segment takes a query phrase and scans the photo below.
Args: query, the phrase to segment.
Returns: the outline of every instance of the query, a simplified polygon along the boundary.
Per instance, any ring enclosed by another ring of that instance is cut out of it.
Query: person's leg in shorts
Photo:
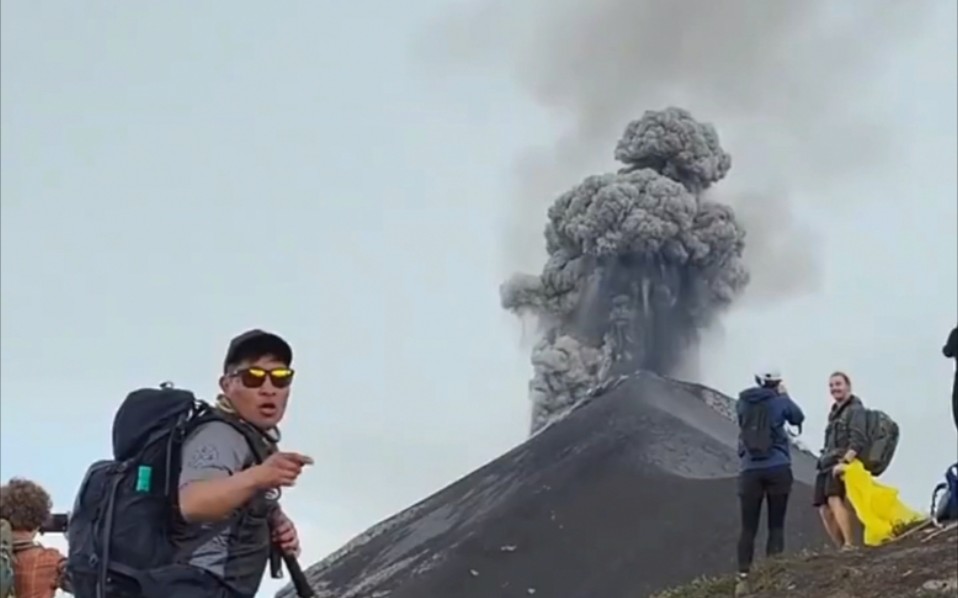
[[[766,556],[771,557],[784,553],[785,537],[785,521],[789,498],[793,483],[793,477],[791,467],[782,467],[768,472],[766,490],[768,505],[768,531],[766,549]]]
[[[761,511],[765,496],[765,489],[761,470],[743,471],[739,477],[739,491],[741,526],[737,555],[739,574],[749,573],[754,557],[754,543],[760,519]]]
[[[846,499],[845,485],[843,480],[829,471],[824,487],[824,493],[827,498],[829,508],[834,518],[841,535],[841,548],[846,549],[854,546],[852,516],[852,511]]]
[[[836,548],[841,547],[843,543],[842,533],[837,523],[828,503],[828,498],[825,493],[826,492],[827,478],[832,476],[831,470],[825,470],[818,473],[816,477],[813,496],[813,506],[818,509],[821,518],[826,531]]]

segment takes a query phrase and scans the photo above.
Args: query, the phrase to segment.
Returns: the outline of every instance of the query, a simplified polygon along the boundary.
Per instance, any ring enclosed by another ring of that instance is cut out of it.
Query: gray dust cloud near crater
[[[697,344],[699,336],[742,292],[750,280],[742,259],[746,236],[731,207],[706,199],[702,193],[724,177],[731,167],[731,157],[722,149],[714,126],[696,121],[687,110],[673,107],[649,112],[629,123],[615,148],[615,158],[625,166],[617,172],[591,176],[556,199],[549,210],[545,236],[548,257],[540,275],[518,274],[501,286],[502,306],[511,311],[536,315],[543,335],[533,349],[532,433],[585,398],[596,385],[612,376],[642,369],[671,376]]]
[[[502,288],[503,306],[520,314],[534,314],[542,334],[533,350],[533,430],[574,402],[622,362],[642,364],[658,372],[696,376],[695,336],[727,306],[746,310],[774,306],[818,291],[824,280],[823,243],[806,207],[828,212],[836,201],[866,210],[869,196],[839,195],[849,179],[865,179],[897,158],[902,138],[880,89],[884,71],[924,22],[948,16],[934,0],[761,1],[757,0],[469,0],[450,5],[417,40],[419,62],[448,78],[478,73],[493,85],[512,84],[517,92],[556,121],[561,133],[547,140],[537,140],[515,159],[506,210],[511,214],[502,241],[504,276],[516,270],[542,273],[512,277]],[[737,159],[734,170],[711,129],[669,110],[631,123],[613,153],[608,150],[625,125],[648,108],[678,106],[720,124],[728,150]],[[658,128],[669,132],[653,147],[638,133]],[[610,170],[613,156],[625,165],[620,172],[584,178],[589,173]],[[548,209],[546,243],[542,244],[542,215]]]

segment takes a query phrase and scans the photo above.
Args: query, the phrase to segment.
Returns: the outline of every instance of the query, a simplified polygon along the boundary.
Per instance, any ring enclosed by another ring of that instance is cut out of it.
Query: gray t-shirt
[[[175,542],[180,551],[178,560],[206,570],[220,579],[239,594],[253,596],[258,588],[269,556],[269,533],[267,518],[277,505],[263,494],[255,498],[224,522],[185,524],[176,535]],[[255,460],[247,439],[229,423],[214,421],[202,425],[187,438],[182,447],[182,463],[179,484],[180,489],[192,482],[224,478],[239,472],[254,464]]]

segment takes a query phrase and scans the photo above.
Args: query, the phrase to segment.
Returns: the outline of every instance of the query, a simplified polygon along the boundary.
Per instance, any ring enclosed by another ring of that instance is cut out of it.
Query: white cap
[[[767,369],[759,370],[759,372],[755,374],[755,380],[759,385],[780,382],[783,380],[779,370],[776,368],[769,368]]]

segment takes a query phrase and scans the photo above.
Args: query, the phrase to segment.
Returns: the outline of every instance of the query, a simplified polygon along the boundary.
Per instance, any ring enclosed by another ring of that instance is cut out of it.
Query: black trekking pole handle
[[[278,546],[274,546],[270,553],[270,566],[271,576],[274,580],[282,578],[282,565],[284,564],[290,575],[291,580],[299,598],[317,598],[311,587],[296,557],[292,555],[282,552]]]
[[[283,553],[283,558],[286,568],[289,572],[291,580],[299,598],[317,598],[303,571],[296,557],[292,555]]]

